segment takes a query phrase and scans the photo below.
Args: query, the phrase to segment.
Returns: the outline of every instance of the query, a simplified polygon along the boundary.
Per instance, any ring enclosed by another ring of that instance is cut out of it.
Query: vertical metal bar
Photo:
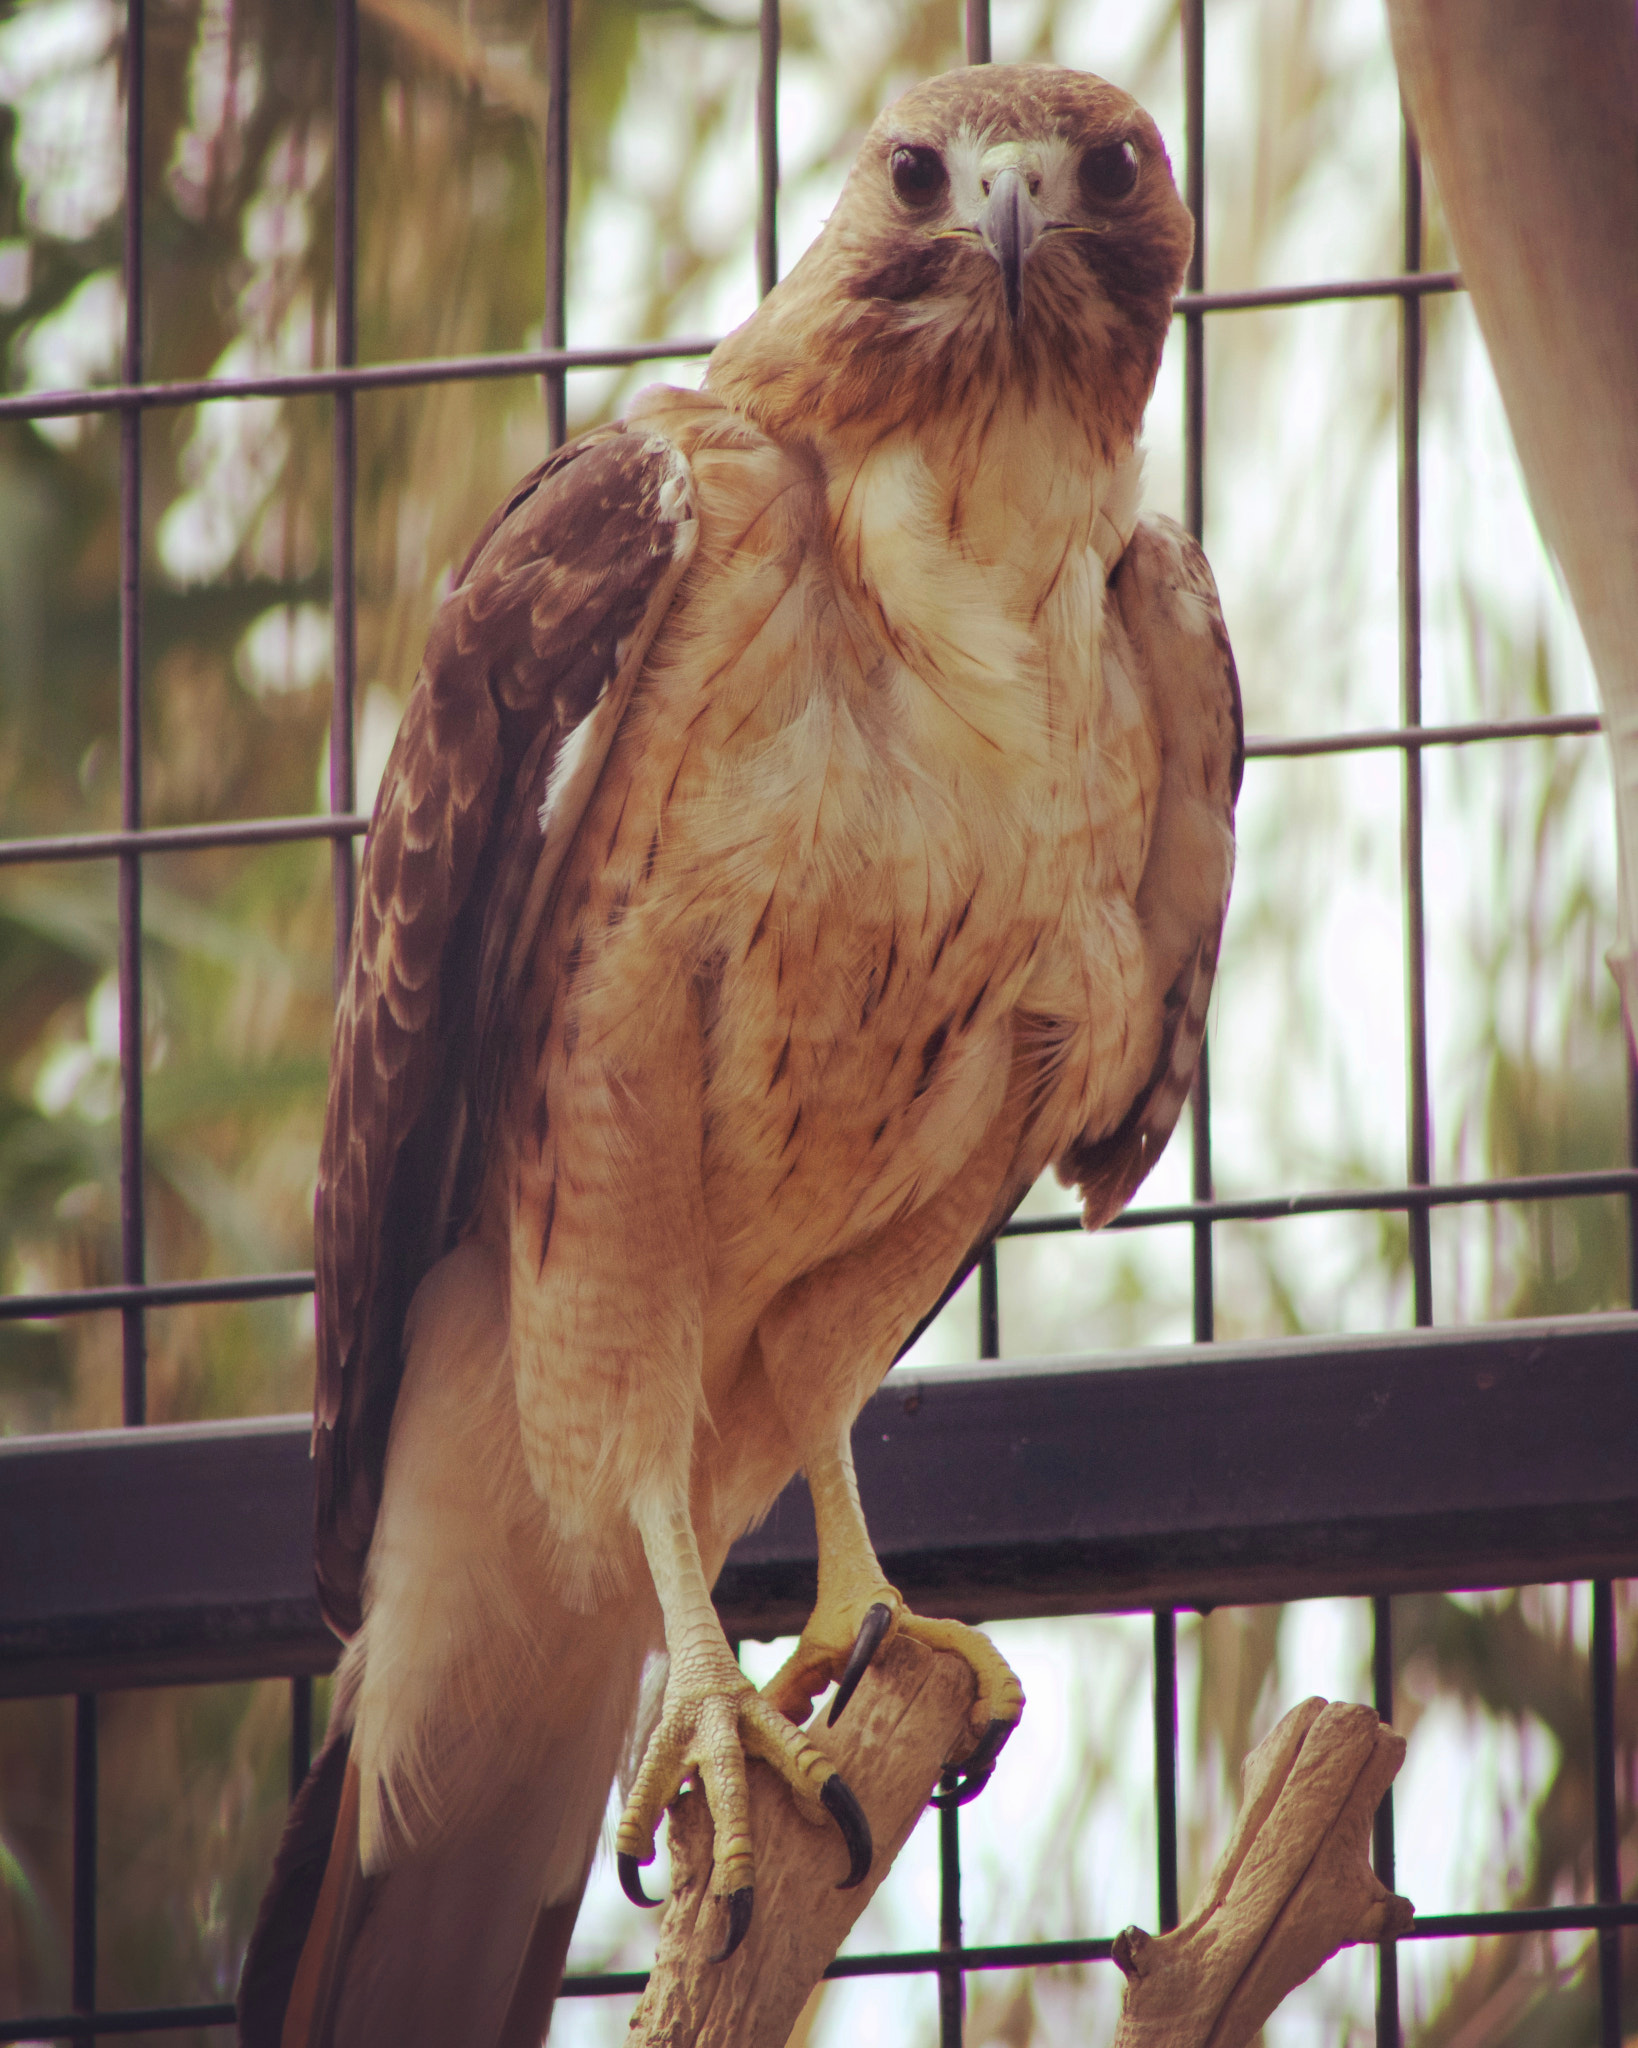
[[[952,1799],[938,1807],[940,1870],[940,1950],[953,1953],[962,1948],[961,1875],[959,1839],[960,1809]],[[939,2048],[962,2048],[964,2029],[964,1974],[958,1965],[941,1966],[938,1975],[939,1997]],[[948,1769],[941,1774],[940,1791],[947,1795],[957,1788],[958,1774]]]
[[[1177,1700],[1175,1611],[1161,1608],[1154,1613],[1154,1678],[1153,1689],[1155,1777],[1157,1832],[1157,1883],[1160,1932],[1174,1928],[1179,1922],[1177,1768]]]
[[[545,247],[546,269],[543,338],[547,349],[566,347],[566,275],[570,153],[571,0],[549,0],[546,9],[548,66],[545,147]],[[544,378],[548,451],[561,447],[566,438],[566,373],[560,369],[547,371]]]
[[[761,0],[759,31],[759,66],[757,100],[759,199],[756,239],[759,291],[764,297],[778,280],[777,211],[779,186],[778,91],[781,24],[779,0]]]
[[[1204,111],[1205,30],[1203,0],[1181,0],[1181,28],[1185,110],[1184,161],[1184,197],[1195,222],[1195,234],[1186,283],[1191,294],[1204,290],[1205,273],[1206,197]],[[1205,325],[1203,314],[1193,310],[1184,317],[1184,525],[1198,541],[1204,533]],[[1191,1090],[1191,1172],[1193,1200],[1206,1203],[1214,1196],[1211,1152],[1209,1059],[1204,1043]],[[1199,1342],[1211,1342],[1215,1329],[1213,1236],[1211,1223],[1202,1221],[1192,1227],[1194,1337]]]
[[[1373,1601],[1373,1703],[1380,1719],[1391,1724],[1394,1708],[1394,1670],[1391,1599],[1380,1596]],[[1376,2048],[1398,2048],[1401,2039],[1396,1943],[1383,1942],[1377,1948],[1377,1985]],[[1373,1823],[1373,1867],[1380,1881],[1391,1891],[1394,1885],[1395,1857],[1393,1802],[1391,1788],[1382,1798]]]
[[[1593,1582],[1592,1651],[1594,1697],[1594,1752],[1596,1779],[1596,1824],[1595,1857],[1598,1900],[1618,1900],[1621,1895],[1619,1863],[1619,1827],[1616,1800],[1615,1710],[1617,1671],[1613,1590],[1608,1581]],[[1601,2048],[1621,2039],[1622,1963],[1619,1931],[1610,1930],[1600,1933],[1600,1974]],[[1628,1161],[1638,1163],[1638,1066],[1630,1039],[1626,1041],[1628,1100]],[[1638,1197],[1628,1198],[1629,1299],[1638,1306]]]
[[[1621,1898],[1615,1735],[1617,1664],[1613,1589],[1608,1581],[1594,1581],[1591,1648],[1594,1698],[1594,1766],[1596,1775],[1595,1864],[1598,1900]],[[1599,1935],[1601,2048],[1621,2040],[1622,1975],[1621,1936],[1618,1930],[1605,1930]],[[1638,1163],[1638,1063],[1630,1038],[1626,1042],[1629,1162]],[[1638,1194],[1628,1198],[1629,1300],[1638,1307]]]
[[[984,1248],[979,1260],[979,1354],[982,1359],[997,1359],[1001,1356],[998,1257],[994,1242]]]
[[[333,812],[350,812],[356,807],[354,747],[356,668],[355,545],[356,448],[355,395],[348,390],[335,395],[333,429],[332,604],[334,630],[334,677],[331,720],[330,805]],[[335,299],[335,361],[339,368],[356,362],[356,273],[358,41],[356,0],[336,0],[334,295]],[[338,837],[333,841],[334,985],[339,992],[345,976],[355,897],[355,852],[351,837]]]
[[[1191,1090],[1191,1180],[1193,1201],[1203,1203],[1213,1199],[1210,1127],[1210,1094],[1207,1046],[1203,1038]],[[1215,1332],[1213,1229],[1210,1221],[1198,1221],[1192,1225],[1192,1285],[1194,1341],[1204,1343],[1212,1342]]]
[[[965,0],[964,37],[967,63],[973,65],[991,63],[991,25],[989,0]]]
[[[1398,528],[1402,721],[1407,727],[1421,723],[1420,398],[1423,308],[1419,297],[1408,293],[1400,299]],[[1431,1149],[1426,1012],[1422,762],[1420,748],[1404,749],[1404,856],[1407,1035],[1407,1165],[1410,1184],[1423,1186],[1429,1181]],[[1422,266],[1422,190],[1419,153],[1407,119],[1403,143],[1403,269],[1409,274]],[[1408,1212],[1415,1323],[1422,1327],[1432,1322],[1431,1241],[1430,1210],[1421,1205]]]
[[[1422,319],[1421,299],[1409,293],[1400,299],[1398,383],[1399,387],[1398,568],[1402,721],[1407,727],[1421,723],[1420,398]],[[1407,1044],[1407,1178],[1414,1186],[1428,1183],[1431,1157],[1426,1015],[1422,760],[1419,748],[1404,752],[1404,848]],[[1402,130],[1402,267],[1407,273],[1421,269],[1423,205],[1419,156],[1407,119]],[[1401,2026],[1396,1946],[1390,1942],[1377,1947],[1376,2048],[1400,2048]],[[1432,1323],[1430,1210],[1412,1207],[1408,1219],[1415,1323],[1420,1327]],[[1391,1601],[1384,1597],[1374,1601],[1373,1690],[1378,1716],[1391,1723],[1394,1701]],[[1391,1788],[1382,1798],[1373,1827],[1374,1864],[1379,1879],[1391,1889],[1394,1882],[1394,1814]]]
[[[1194,241],[1186,278],[1189,293],[1202,293],[1205,284],[1206,202],[1204,110],[1205,35],[1204,30],[1204,0],[1181,0],[1181,27],[1185,117],[1184,140],[1184,199],[1194,221]],[[1205,407],[1205,319],[1197,309],[1185,312],[1184,525],[1197,540],[1202,538]]]
[[[1615,1722],[1616,1698],[1616,1645],[1613,1588],[1608,1580],[1593,1581],[1590,1657],[1593,1722],[1595,1849],[1595,1897],[1600,1904],[1617,1904],[1621,1899]],[[1597,1933],[1600,2009],[1599,2048],[1620,2048],[1623,2040],[1621,1930],[1607,1927]]]
[[[93,2013],[96,2001],[98,1799],[97,1742],[98,1700],[93,1693],[76,1697],[74,1739],[71,1982],[72,2009],[78,2014]]]
[[[312,1756],[313,1686],[311,1676],[299,1676],[290,1681],[291,1726],[289,1764],[289,1797],[294,1800],[309,1771]]]
[[[140,853],[132,849],[120,855],[118,875],[118,975],[120,1002],[121,1126],[121,1273],[126,1284],[141,1284],[146,1277],[143,1166],[143,1090],[142,881]],[[130,405],[120,415],[120,729],[122,826],[127,830],[140,829],[142,805],[141,410]],[[125,204],[123,262],[126,319],[121,371],[128,386],[141,380],[143,348],[143,156],[145,80],[145,0],[128,0],[125,60],[126,117]],[[122,1415],[126,1425],[139,1425],[146,1420],[146,1334],[144,1309],[133,1305],[122,1310]]]
[[[1627,1132],[1627,1155],[1629,1164],[1638,1165],[1638,1061],[1635,1057],[1631,1039],[1625,1040],[1626,1058],[1628,1127]],[[1638,1192],[1628,1197],[1626,1208],[1629,1276],[1629,1303],[1638,1307]]]

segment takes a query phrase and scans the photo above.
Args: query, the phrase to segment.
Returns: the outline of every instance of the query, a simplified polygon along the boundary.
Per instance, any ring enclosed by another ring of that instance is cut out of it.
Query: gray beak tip
[[[1023,176],[1015,169],[1007,166],[995,175],[978,222],[979,234],[1001,270],[1005,302],[1010,323],[1016,327],[1021,314],[1023,265],[1040,234],[1041,221]]]

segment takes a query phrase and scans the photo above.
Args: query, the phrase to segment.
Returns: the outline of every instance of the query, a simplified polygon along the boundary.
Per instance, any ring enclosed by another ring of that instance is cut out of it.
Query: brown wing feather
[[[338,1008],[315,1216],[318,1358],[315,1399],[316,1571],[326,1615],[343,1634],[358,1626],[360,1580],[380,1494],[387,1436],[399,1381],[401,1325],[416,1284],[458,1233],[486,1100],[482,1068],[495,1057],[493,1007],[483,996],[486,968],[510,950],[526,903],[538,905],[546,840],[540,816],[548,776],[574,734],[577,766],[557,808],[585,803],[633,679],[685,566],[695,534],[689,473],[682,455],[660,436],[611,427],[572,444],[527,478],[486,527],[437,617],[376,805],[364,853],[348,978]],[[553,817],[558,851],[577,819]]]
[[[1243,769],[1244,735],[1238,679],[1214,580],[1201,547],[1175,522],[1161,518],[1140,522],[1110,582],[1108,594],[1136,658],[1137,678],[1159,728],[1162,775],[1148,857],[1136,903],[1164,988],[1160,1047],[1149,1075],[1118,1127],[1102,1136],[1077,1138],[1057,1162],[1062,1177],[1080,1187],[1086,1228],[1097,1228],[1125,1205],[1164,1149],[1188,1095],[1200,1054],[1233,871],[1233,817]]]

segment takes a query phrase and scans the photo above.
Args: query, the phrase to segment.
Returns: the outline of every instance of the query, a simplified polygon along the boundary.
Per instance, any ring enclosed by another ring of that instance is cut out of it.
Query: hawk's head
[[[1043,66],[983,67],[947,73],[919,85],[890,106],[870,131],[823,233],[755,315],[720,346],[709,371],[710,388],[780,435],[856,423],[884,427],[937,410],[989,405],[1007,387],[1066,405],[1112,455],[1136,436],[1192,245],[1193,229],[1155,124],[1129,94],[1091,75]]]

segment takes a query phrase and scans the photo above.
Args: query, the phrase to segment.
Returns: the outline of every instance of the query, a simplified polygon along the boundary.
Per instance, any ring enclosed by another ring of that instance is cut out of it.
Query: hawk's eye
[[[1083,194],[1091,204],[1105,203],[1126,197],[1134,188],[1138,178],[1139,164],[1136,150],[1130,142],[1119,142],[1089,150],[1082,159],[1079,176]]]
[[[895,192],[901,200],[912,206],[924,207],[942,197],[948,186],[948,173],[940,153],[933,147],[922,145],[902,145],[893,150],[890,160],[890,172]]]

